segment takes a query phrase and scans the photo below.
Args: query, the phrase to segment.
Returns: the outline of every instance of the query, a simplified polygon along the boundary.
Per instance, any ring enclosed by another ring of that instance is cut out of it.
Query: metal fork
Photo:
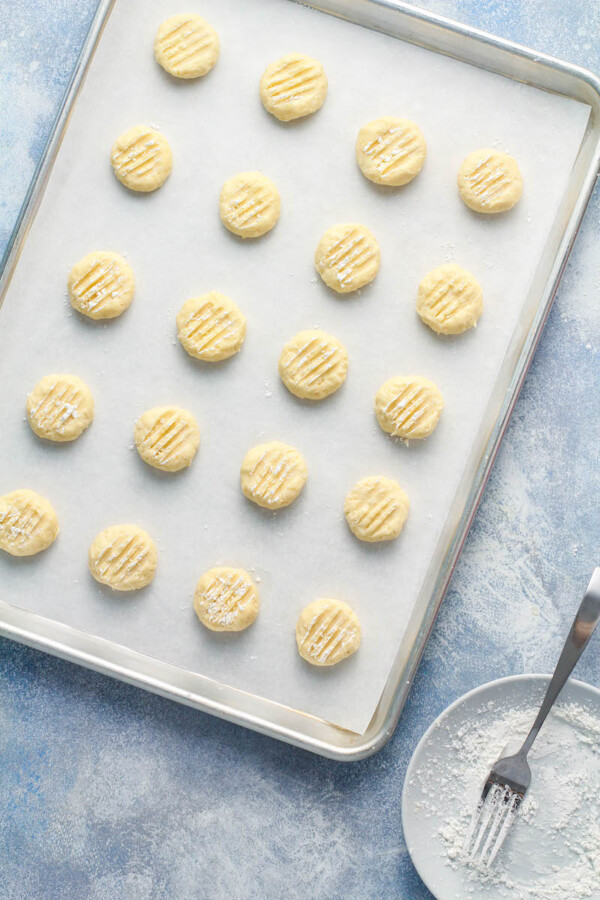
[[[531,730],[518,753],[502,757],[496,762],[488,776],[463,846],[461,857],[465,861],[491,867],[514,821],[516,813],[531,783],[531,771],[527,760],[527,756],[550,710],[588,643],[600,619],[600,567],[595,569],[562,651],[542,704]]]

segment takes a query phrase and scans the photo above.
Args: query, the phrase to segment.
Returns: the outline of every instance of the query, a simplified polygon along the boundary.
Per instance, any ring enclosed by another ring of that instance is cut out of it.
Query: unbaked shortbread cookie
[[[394,377],[385,382],[378,391],[375,400],[375,409],[377,418],[382,429],[386,432],[406,440],[423,439],[432,433],[438,423],[443,407],[443,397],[435,383],[427,378],[415,375]]]
[[[364,125],[359,131],[356,143],[356,160],[363,174],[368,179],[381,185],[400,186],[410,182],[422,169],[426,155],[426,144],[422,133],[416,124],[409,120],[390,116],[376,119]]]
[[[225,567],[215,567],[206,572],[200,579],[197,585],[194,597],[194,609],[201,622],[212,631],[242,631],[252,624],[258,615],[260,602],[256,586],[248,573],[241,569]]]
[[[130,129],[119,136],[112,147],[111,160],[115,174],[121,183],[131,190],[138,192],[151,192],[162,186],[170,174],[172,167],[172,153],[166,138],[156,130],[140,125]]]
[[[279,360],[279,372],[282,380],[291,393],[301,398],[315,400],[323,399],[339,389],[346,379],[348,363],[348,355],[345,347],[338,339],[320,330],[308,330],[297,333],[284,347]]]
[[[490,214],[503,212],[512,208],[522,196],[523,182],[517,162],[513,157],[494,149],[485,148],[470,153],[463,162],[458,173],[458,186],[461,197],[467,206],[477,212]]]
[[[187,410],[173,406],[151,408],[142,414],[135,424],[134,438],[137,450],[141,458],[150,465],[161,470],[173,472],[191,465],[200,444],[200,432],[194,416]]]
[[[244,495],[261,507],[275,509],[287,506],[295,500],[301,491],[307,479],[307,466],[301,453],[293,447],[281,442],[274,441],[253,447],[245,456],[241,469],[241,485]]]
[[[281,121],[290,121],[316,112],[323,104],[326,97],[328,84],[326,75],[320,62],[308,56],[298,53],[289,53],[268,66],[260,79],[260,96],[265,109]]]
[[[276,186],[269,178],[256,170],[237,174],[226,181],[222,188],[220,196],[220,215],[223,223],[228,230],[245,239],[260,237],[272,229],[278,220],[280,213],[280,196]]]
[[[424,323],[437,333],[446,334],[459,334],[476,325],[483,310],[483,292],[479,283],[471,273],[455,263],[448,263],[436,268],[428,273],[420,282],[416,304],[418,314]]]
[[[216,291],[212,291],[204,295],[187,300],[181,308],[177,316],[177,327],[179,341],[190,356],[207,361],[218,361],[227,359],[239,351],[244,341],[246,330],[246,320],[240,309],[229,297]]]
[[[97,535],[89,549],[89,569],[95,580],[118,591],[130,591],[144,588],[153,580],[157,565],[157,551],[154,542],[145,530],[133,524],[122,524],[109,527]]]
[[[118,316],[128,308],[134,298],[135,282],[133,271],[125,259],[118,253],[106,251],[96,251],[85,256],[72,267],[68,279],[68,290],[72,307],[81,313],[93,319],[110,319]]]
[[[355,536],[365,542],[375,542],[393,540],[399,536],[407,519],[410,503],[407,494],[395,480],[382,476],[372,476],[363,479],[355,484],[345,498],[344,511],[349,526]]]
[[[94,401],[90,390],[81,379],[74,375],[55,374],[45,376],[37,383],[27,398],[26,408],[28,420],[32,429],[39,437],[58,442],[67,442],[77,439],[92,421],[94,414]]]
[[[366,227],[359,224],[349,223],[333,226],[322,235],[315,254],[315,264],[318,272],[325,283],[336,292],[343,293],[351,292],[363,287],[374,279],[379,269],[380,261],[380,248],[374,236]]]
[[[159,26],[154,45],[154,51],[156,60],[166,72],[178,78],[191,79],[205,75],[214,67],[219,54],[219,38],[213,27],[200,16],[192,14],[178,14],[166,20]]]
[[[49,547],[55,540],[59,532],[58,520],[54,509],[48,500],[32,490],[20,489],[0,497],[0,549],[14,556],[31,556]]]
[[[296,640],[300,655],[311,664],[319,666],[328,666],[336,664],[350,656],[358,650],[361,638],[361,626],[358,618],[352,609],[342,601],[334,599],[317,599],[302,610],[296,625]]]

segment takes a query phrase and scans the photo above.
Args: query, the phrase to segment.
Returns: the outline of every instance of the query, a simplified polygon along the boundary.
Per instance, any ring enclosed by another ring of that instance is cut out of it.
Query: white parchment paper
[[[194,82],[175,82],[155,64],[151,47],[160,20],[181,10],[180,0],[118,0],[71,120],[57,163],[0,316],[1,421],[0,493],[27,486],[49,497],[60,516],[61,535],[50,551],[29,560],[0,559],[1,599],[362,733],[373,714],[430,561],[576,155],[589,109],[282,0],[185,0],[185,10],[200,12],[216,26],[223,44],[219,63],[207,77]],[[390,113],[418,121],[428,142],[428,156],[423,172],[411,185],[398,190],[381,189],[364,180],[354,163],[354,137],[364,121]],[[276,365],[281,347],[297,330],[315,327],[332,332],[348,346],[350,362],[347,384],[335,395],[317,406],[295,400],[280,383]],[[248,317],[248,334],[242,353],[230,361],[212,366],[193,362],[176,342],[175,315],[183,300],[214,288],[233,297]],[[418,281],[429,269],[452,258],[473,271],[484,286],[485,310],[477,330],[455,339],[442,340],[422,326],[413,309]],[[150,588],[129,597],[97,586],[87,571],[87,548],[98,530],[126,520],[139,523],[153,535],[160,549],[158,575]],[[106,324],[91,323],[72,312],[65,295],[69,266],[94,248],[124,252],[137,275],[137,299],[124,317]],[[89,384],[96,398],[96,419],[87,433],[73,445],[52,445],[33,436],[24,418],[25,396],[42,375],[54,372],[75,372]],[[372,412],[377,387],[392,374],[422,373],[437,381],[447,401],[440,425],[429,441],[406,447],[381,433]],[[365,223],[381,242],[382,266],[375,283],[356,296],[338,297],[316,279],[313,252],[323,229],[344,220]],[[267,62],[296,49],[320,58],[329,76],[329,96],[318,115],[284,126],[265,113],[258,98],[258,80]],[[260,578],[261,612],[256,624],[242,635],[214,635],[197,623],[190,600],[202,571],[218,563],[242,566]],[[294,627],[300,608],[318,596],[338,597],[353,605],[363,624],[363,643],[357,655],[334,670],[313,670],[295,652]],[[239,465],[252,444],[272,439],[288,441],[304,452],[311,474],[299,501],[274,515],[246,502],[239,488]],[[456,172],[466,152],[486,144],[503,148],[518,158],[526,186],[521,204],[506,216],[487,219],[468,212],[456,195]],[[202,445],[192,468],[175,476],[145,466],[132,448],[134,420],[145,408],[169,403],[186,406],[198,417]],[[380,546],[361,545],[350,533],[343,518],[343,497],[357,479],[378,472],[398,479],[411,496],[411,514],[400,540]],[[222,181],[238,171],[259,168],[277,183],[282,197],[282,219],[268,237],[243,243],[222,229],[217,211]],[[116,135],[137,123],[155,124],[169,138],[174,154],[173,173],[164,188],[151,195],[132,195],[116,181],[108,159]]]

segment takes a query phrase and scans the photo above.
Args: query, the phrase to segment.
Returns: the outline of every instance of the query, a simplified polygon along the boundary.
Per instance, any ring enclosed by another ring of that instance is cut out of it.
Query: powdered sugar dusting
[[[533,723],[538,707],[529,701],[511,708],[510,697],[468,703],[440,723],[437,736],[433,734],[422,761],[412,776],[411,785],[420,795],[414,811],[419,819],[431,819],[432,853],[456,874],[451,886],[462,885],[458,897],[475,897],[484,900],[511,898],[526,900],[578,900],[600,897],[600,717],[594,707],[569,701],[558,705],[551,713],[531,753],[532,783],[494,867],[488,871],[462,862],[461,849],[485,779],[495,760],[506,750],[515,751]],[[455,896],[451,891],[443,897]]]

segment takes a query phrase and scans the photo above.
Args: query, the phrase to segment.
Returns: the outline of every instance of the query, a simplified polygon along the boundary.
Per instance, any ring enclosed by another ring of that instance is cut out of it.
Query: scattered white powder
[[[456,242],[448,240],[441,243],[442,250],[445,254],[445,258],[446,262],[453,262],[456,258]]]
[[[412,776],[411,786],[418,789],[419,800],[414,809],[419,817],[433,818],[432,835],[437,833],[430,850],[456,873],[452,881],[463,882],[456,898],[475,897],[482,900],[587,900],[600,897],[600,718],[589,708],[571,703],[559,705],[552,711],[529,756],[532,773],[532,782],[513,827],[491,871],[486,871],[464,863],[460,857],[464,839],[483,784],[492,765],[505,750],[516,752],[534,720],[537,706],[507,709],[506,703],[489,701],[442,722],[429,742],[427,756]]]

